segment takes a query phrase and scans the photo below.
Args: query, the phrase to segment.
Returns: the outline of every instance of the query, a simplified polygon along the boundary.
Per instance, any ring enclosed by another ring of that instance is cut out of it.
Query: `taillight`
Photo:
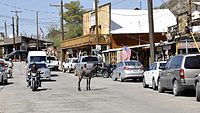
[[[184,79],[185,78],[184,75],[184,70],[182,69],[180,69],[180,79]]]
[[[4,66],[4,70],[6,70],[6,66]]]
[[[84,68],[87,68],[87,66],[88,65],[84,64]]]
[[[140,70],[144,70],[144,67],[142,66],[141,65]]]
[[[124,70],[129,70],[129,67],[124,67]]]

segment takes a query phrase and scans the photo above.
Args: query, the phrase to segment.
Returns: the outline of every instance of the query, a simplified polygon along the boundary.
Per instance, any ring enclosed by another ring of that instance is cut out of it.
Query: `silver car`
[[[38,62],[37,61],[36,65],[38,69],[38,72],[39,70],[42,74],[41,75],[41,79],[51,80],[51,74],[50,70],[47,65],[46,63]],[[29,71],[32,66],[32,64],[29,64],[27,72],[28,71],[28,69]]]
[[[7,84],[7,80],[8,82],[7,78],[7,74],[5,69],[6,67],[5,68],[5,63],[4,62],[0,62],[0,84]]]
[[[127,61],[123,61],[118,63],[116,67],[116,69],[114,69],[112,74],[111,75],[113,81],[116,81],[117,79],[121,82],[125,80],[123,79],[142,79],[143,74],[144,70],[143,65],[138,61],[134,60],[131,60]]]
[[[167,89],[172,89],[175,96],[181,95],[181,93],[183,90],[190,89],[195,89],[195,76],[199,74],[200,72],[200,54],[189,54],[185,55],[178,55],[173,57],[167,62],[165,67],[160,73],[158,81],[158,90],[160,93],[165,91]]]

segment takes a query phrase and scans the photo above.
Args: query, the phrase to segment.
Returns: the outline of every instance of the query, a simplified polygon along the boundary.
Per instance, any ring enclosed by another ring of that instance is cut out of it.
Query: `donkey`
[[[95,75],[97,66],[95,63],[91,69],[84,70],[82,69],[83,70],[78,70],[77,73],[78,79],[79,77],[78,86],[78,91],[82,91],[81,90],[80,84],[82,79],[85,78],[87,79],[86,90],[91,90],[90,86],[91,80],[91,78]]]

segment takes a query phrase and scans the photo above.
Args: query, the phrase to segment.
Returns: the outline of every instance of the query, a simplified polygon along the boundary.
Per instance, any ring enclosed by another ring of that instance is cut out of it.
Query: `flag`
[[[131,54],[131,49],[123,45],[123,48],[121,54],[121,59],[122,61],[126,60],[130,60]]]
[[[41,27],[40,29],[41,33],[45,34],[44,33]]]

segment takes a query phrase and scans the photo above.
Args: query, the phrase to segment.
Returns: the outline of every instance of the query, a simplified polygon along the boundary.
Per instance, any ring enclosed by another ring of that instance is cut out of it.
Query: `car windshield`
[[[131,61],[129,62],[125,62],[125,65],[128,66],[141,66],[141,63],[136,61]]]
[[[72,62],[73,63],[77,63],[77,59],[73,59]]]
[[[186,57],[185,64],[185,68],[188,69],[200,69],[200,56],[199,55],[197,56],[192,56]]]
[[[160,63],[160,67],[165,67],[166,63]]]
[[[46,64],[36,64],[36,67],[39,68],[47,68]],[[30,64],[29,67],[30,69],[32,66],[32,64]]]
[[[30,62],[46,62],[46,56],[31,56],[30,58]]]
[[[84,57],[82,60],[82,62],[89,62],[94,61],[98,61],[97,57]]]
[[[47,57],[47,60],[55,61],[56,60],[55,57]]]

